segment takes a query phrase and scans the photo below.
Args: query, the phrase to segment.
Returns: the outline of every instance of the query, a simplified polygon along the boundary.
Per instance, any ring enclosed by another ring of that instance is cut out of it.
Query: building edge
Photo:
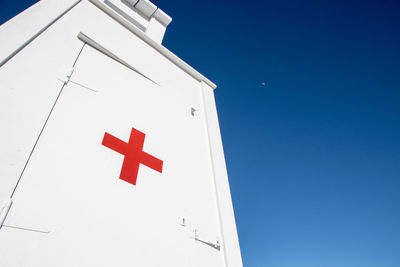
[[[86,0],[71,1],[42,0],[0,26],[0,42],[4,45],[0,52],[0,68],[53,24],[64,15],[81,2]],[[217,86],[207,78],[177,56],[161,44],[155,41],[138,28],[130,24],[99,0],[87,0],[142,40],[149,45],[174,64],[199,82],[204,82],[214,90]],[[29,17],[33,17],[36,21],[26,27],[25,22]],[[18,31],[22,34],[13,34]]]

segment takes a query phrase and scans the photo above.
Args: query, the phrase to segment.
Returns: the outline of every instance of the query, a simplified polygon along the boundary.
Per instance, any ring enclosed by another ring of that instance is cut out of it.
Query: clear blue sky
[[[209,1],[174,1],[152,0],[173,18],[165,36],[164,45],[217,84],[216,96],[244,267],[400,267],[400,0],[339,0]],[[0,0],[0,22],[3,22],[35,1]]]

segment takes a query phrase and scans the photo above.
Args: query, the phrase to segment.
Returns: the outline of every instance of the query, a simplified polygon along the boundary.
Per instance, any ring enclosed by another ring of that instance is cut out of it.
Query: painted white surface
[[[206,140],[202,128],[202,117],[191,117],[189,107],[174,96],[167,87],[160,87],[89,47],[85,47],[78,61],[70,82],[65,88],[14,197],[14,205],[7,218],[6,224],[50,232],[45,240],[39,241],[28,236],[21,244],[8,240],[6,249],[23,252],[13,256],[24,255],[19,261],[36,266],[70,266],[75,264],[78,258],[80,266],[126,266],[128,262],[145,266],[220,266],[221,252],[191,239],[191,228],[196,226],[207,240],[219,235],[216,210],[210,177],[210,167],[207,160]],[[165,161],[162,175],[142,165],[139,171],[137,187],[118,179],[124,157],[100,144],[105,132],[127,141],[132,126],[146,133],[145,151]],[[178,222],[179,216],[185,213],[191,225],[183,228]],[[88,90],[77,83],[98,91]],[[31,247],[32,242],[36,243],[37,249]],[[23,231],[14,234],[25,235]],[[49,262],[44,264],[43,257]]]
[[[216,85],[190,66],[185,62],[179,58],[174,54],[163,46],[149,37],[136,27],[135,27],[128,23],[122,18],[113,11],[98,0],[88,0],[95,5],[105,13],[145,42],[154,49],[163,55],[167,59],[169,60],[178,67],[186,72],[195,79],[200,82],[203,81],[209,85],[214,89],[216,88]]]
[[[0,70],[0,122],[3,126],[1,160],[0,201],[8,198],[62,86],[59,80],[69,70],[80,53],[69,82],[64,88],[42,134],[13,197],[13,205],[0,232],[0,266],[241,266],[239,250],[212,90],[148,43],[88,1],[82,1],[3,66]],[[164,161],[163,174],[141,165],[136,187],[119,179],[123,156],[101,144],[105,131],[127,142],[132,126],[146,134],[144,151]],[[86,44],[80,54],[83,43],[76,37],[80,31],[159,84],[153,82]],[[202,242],[216,243],[219,238],[223,245],[220,251]],[[193,108],[197,109],[193,117],[191,112]],[[195,228],[199,239],[195,240]],[[185,217],[185,226],[180,225]]]
[[[242,263],[239,244],[234,215],[226,167],[224,154],[220,132],[216,106],[214,98],[214,93],[212,88],[206,84],[202,82],[202,88],[206,121],[206,126],[208,133],[210,154],[217,197],[217,203],[219,210],[221,232],[224,237],[223,244],[225,248],[224,252],[228,267],[238,267],[242,266]]]
[[[151,38],[157,42],[160,43],[162,42],[166,29],[166,27],[159,21],[154,17],[152,17],[146,30],[146,34]]]
[[[4,201],[1,203],[0,204],[0,229],[1,229],[6,218],[13,202],[13,201],[10,197],[9,199]]]
[[[147,17],[151,17],[157,9],[157,6],[153,4],[153,3],[148,0],[140,0],[135,4],[135,8],[136,8],[140,11]]]
[[[158,8],[153,15],[153,17],[157,19],[160,23],[166,27],[171,23],[172,19],[172,18],[160,9]]]
[[[30,153],[63,84],[58,79],[66,75],[67,70],[73,63],[82,45],[79,41],[70,38],[75,32],[71,29],[72,25],[65,24],[62,28],[63,34],[58,33],[58,27],[50,28],[42,35],[0,68],[0,123],[2,127],[0,134],[0,175],[1,179],[0,194],[0,201],[9,197],[21,173]]]
[[[46,27],[49,23],[55,19],[67,9],[79,1],[75,0],[65,0],[61,1],[47,0],[41,0],[17,16],[0,26],[0,41],[1,45],[0,54],[0,62],[1,62],[33,36],[42,29]]]
[[[137,2],[136,1],[132,4],[127,1],[115,0],[104,0],[104,4],[111,8],[114,11],[128,22],[134,25],[140,29],[140,30],[145,31],[148,26],[150,20],[141,14],[139,12],[133,5]]]

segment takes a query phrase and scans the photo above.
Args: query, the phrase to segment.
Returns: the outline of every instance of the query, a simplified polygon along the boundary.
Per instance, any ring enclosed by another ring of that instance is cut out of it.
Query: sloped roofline
[[[181,69],[200,82],[203,82],[210,86],[213,90],[217,87],[214,83],[204,76],[181,59],[162,45],[156,42],[139,29],[129,23],[119,16],[99,0],[87,0],[90,2],[101,10],[113,19],[138,37],[160,53],[177,66]],[[2,58],[0,58],[0,67],[7,63],[9,60],[17,54],[30,43],[46,30],[59,19],[67,13],[78,4],[83,0],[78,0],[68,7],[61,12],[53,19],[48,23],[40,28],[33,34],[21,43],[19,39],[16,43],[17,48],[10,51]],[[1,26],[8,25],[6,23]]]

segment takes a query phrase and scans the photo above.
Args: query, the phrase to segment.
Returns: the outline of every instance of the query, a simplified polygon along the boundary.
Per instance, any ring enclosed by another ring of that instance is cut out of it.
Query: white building
[[[42,267],[65,266],[175,266],[221,266],[238,267],[242,264],[213,92],[216,86],[210,81],[161,45],[165,30],[172,19],[148,0],[42,0],[0,27],[0,204],[0,266],[38,266]]]

